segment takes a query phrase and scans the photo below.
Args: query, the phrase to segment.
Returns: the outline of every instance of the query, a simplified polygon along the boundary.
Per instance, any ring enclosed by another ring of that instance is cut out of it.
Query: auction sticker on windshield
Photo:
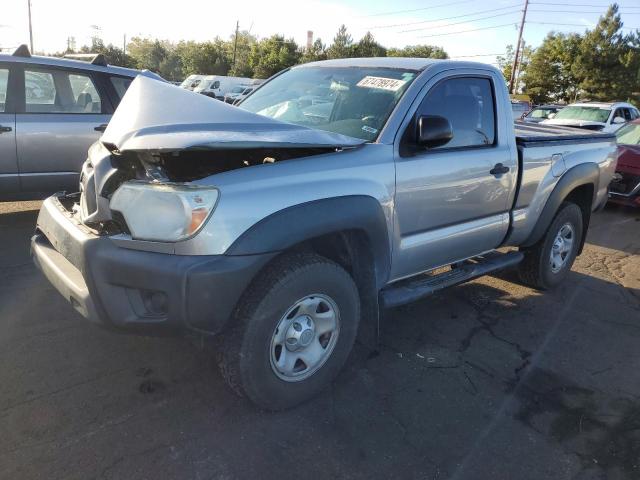
[[[407,82],[404,80],[395,79],[380,77],[371,76],[367,76],[360,80],[357,84],[357,86],[367,88],[373,88],[386,90],[391,91],[397,91]]]

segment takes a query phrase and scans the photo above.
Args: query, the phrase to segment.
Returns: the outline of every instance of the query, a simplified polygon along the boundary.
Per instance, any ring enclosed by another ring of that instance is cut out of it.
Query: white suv
[[[546,124],[559,125],[582,128],[606,132],[614,132],[627,122],[640,118],[640,113],[636,107],[631,104],[622,102],[608,103],[585,102],[572,104],[560,110],[554,118],[545,120],[541,123]]]

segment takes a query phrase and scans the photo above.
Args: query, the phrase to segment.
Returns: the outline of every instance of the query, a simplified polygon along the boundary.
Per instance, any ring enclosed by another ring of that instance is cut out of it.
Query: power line
[[[589,14],[602,14],[602,11],[592,11],[570,10],[545,10],[531,9],[530,12],[543,13],[566,13]],[[640,15],[640,11],[636,12],[619,12],[620,14],[629,15]]]
[[[439,4],[421,8],[414,9],[393,11],[366,15],[357,18],[364,18],[380,16],[385,16],[398,14],[405,13],[409,13],[439,8],[440,7],[445,7],[467,3],[471,3],[477,0],[461,0],[463,1],[452,2]]]
[[[518,24],[514,22],[510,23],[485,27],[473,29],[464,30],[453,32],[444,33],[418,36],[418,38],[425,38],[443,36],[465,33],[478,31],[491,29],[502,28],[508,26],[514,26]]]
[[[374,29],[390,28],[399,27],[409,26],[440,21],[455,19],[460,18],[498,11],[514,8],[519,6],[516,4],[510,6],[494,9],[484,10],[466,14],[453,16],[449,17],[444,17],[428,20],[417,21],[404,23],[391,24],[385,25],[381,25],[369,27],[369,30]]]
[[[607,7],[611,4],[575,4],[561,3],[553,2],[536,2],[538,1],[529,3],[532,5],[548,5],[552,6],[571,7]],[[631,8],[635,9],[640,8],[640,6],[628,6],[618,5],[622,8]]]
[[[543,22],[529,21],[528,23],[532,24],[543,25],[567,26],[573,26],[587,28],[594,28],[584,24],[568,23]],[[623,29],[629,29],[633,30],[635,29],[639,29],[640,27],[620,27]]]
[[[519,13],[520,10],[514,10],[514,11],[502,13],[494,15],[479,18],[470,20],[465,20],[457,22],[447,24],[443,25],[438,25],[418,28],[416,29],[402,30],[398,33],[407,33],[426,30],[428,29],[443,28],[456,25],[470,23],[468,22],[480,21],[498,17]]]

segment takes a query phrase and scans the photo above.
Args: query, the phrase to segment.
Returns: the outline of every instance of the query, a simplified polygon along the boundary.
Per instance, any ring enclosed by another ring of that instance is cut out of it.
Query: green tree
[[[400,49],[398,48],[392,48],[387,50],[387,56],[394,57],[404,57],[423,58],[446,59],[450,57],[442,47],[427,45],[411,45]]]
[[[150,70],[155,72],[159,72],[161,63],[168,57],[171,46],[168,42],[163,42],[159,40],[144,39],[139,37],[133,37],[127,47],[129,54],[135,62],[137,68]]]
[[[180,60],[181,74],[184,77],[193,74],[216,75],[226,75],[231,67],[226,42],[218,38],[213,41],[199,43],[193,41],[181,42],[175,47],[176,55]]]
[[[310,49],[305,49],[300,59],[300,63],[306,63],[314,61],[326,60],[327,58],[326,46],[322,43],[321,39],[317,38],[313,43]]]
[[[523,91],[530,96],[534,103],[544,103],[552,101],[559,101],[570,102],[575,101],[578,94],[578,87],[580,80],[575,74],[572,67],[579,53],[582,37],[578,34],[567,34],[550,32],[542,43],[532,54],[530,60],[523,70],[522,80],[524,85]]]
[[[327,58],[331,59],[340,58],[347,58],[353,56],[353,41],[352,36],[348,33],[345,25],[343,23],[340,27],[331,45],[327,50]]]
[[[501,70],[505,80],[508,84],[510,82],[515,56],[515,48],[511,45],[507,45],[505,54],[496,57],[498,68]],[[526,69],[531,59],[534,50],[523,41],[521,48],[518,64],[519,64],[518,75],[515,80],[516,85],[514,89],[514,92],[518,90],[519,78]]]
[[[227,75],[245,77],[253,77],[253,71],[249,59],[252,50],[252,46],[257,42],[256,37],[245,30],[238,33],[237,40],[237,44],[235,56],[235,62],[233,61],[234,57],[234,45],[236,45],[236,38],[235,34],[230,36],[230,40],[225,42],[227,53],[231,67]]]
[[[370,32],[367,32],[360,41],[355,44],[352,48],[353,56],[358,57],[382,57],[386,56],[387,52],[386,48],[385,48],[377,42],[375,40],[373,36]]]
[[[274,35],[270,37],[262,40],[252,46],[249,58],[249,62],[255,78],[267,78],[282,70],[298,63],[301,56],[296,43],[293,39],[285,40],[284,36],[278,35]]]
[[[136,66],[135,60],[130,56],[125,54],[123,50],[111,44],[107,45],[98,37],[93,37],[91,40],[91,46],[85,45],[81,47],[79,53],[95,53],[103,55],[108,64],[130,68],[132,68]],[[68,51],[64,53],[77,53],[75,52]]]
[[[578,55],[573,66],[573,71],[576,77],[580,79],[579,87],[585,97],[595,100],[618,100],[636,98],[640,95],[639,89],[638,67],[640,51],[638,47],[638,31],[625,35],[622,31],[623,26],[617,4],[612,4],[601,18],[594,29],[586,32],[581,42]]]

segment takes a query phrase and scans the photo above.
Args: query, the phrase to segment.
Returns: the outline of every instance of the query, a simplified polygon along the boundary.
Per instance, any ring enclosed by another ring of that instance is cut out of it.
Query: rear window
[[[27,113],[73,113],[77,114],[100,113],[102,105],[101,99],[93,81],[89,76],[63,70],[42,68],[42,69],[25,70],[24,81],[25,104]]]
[[[0,113],[5,112],[6,106],[6,102],[8,82],[8,76],[9,72],[8,69],[0,69]]]
[[[110,80],[120,100],[124,95],[132,82],[132,78],[120,77],[111,77]]]

